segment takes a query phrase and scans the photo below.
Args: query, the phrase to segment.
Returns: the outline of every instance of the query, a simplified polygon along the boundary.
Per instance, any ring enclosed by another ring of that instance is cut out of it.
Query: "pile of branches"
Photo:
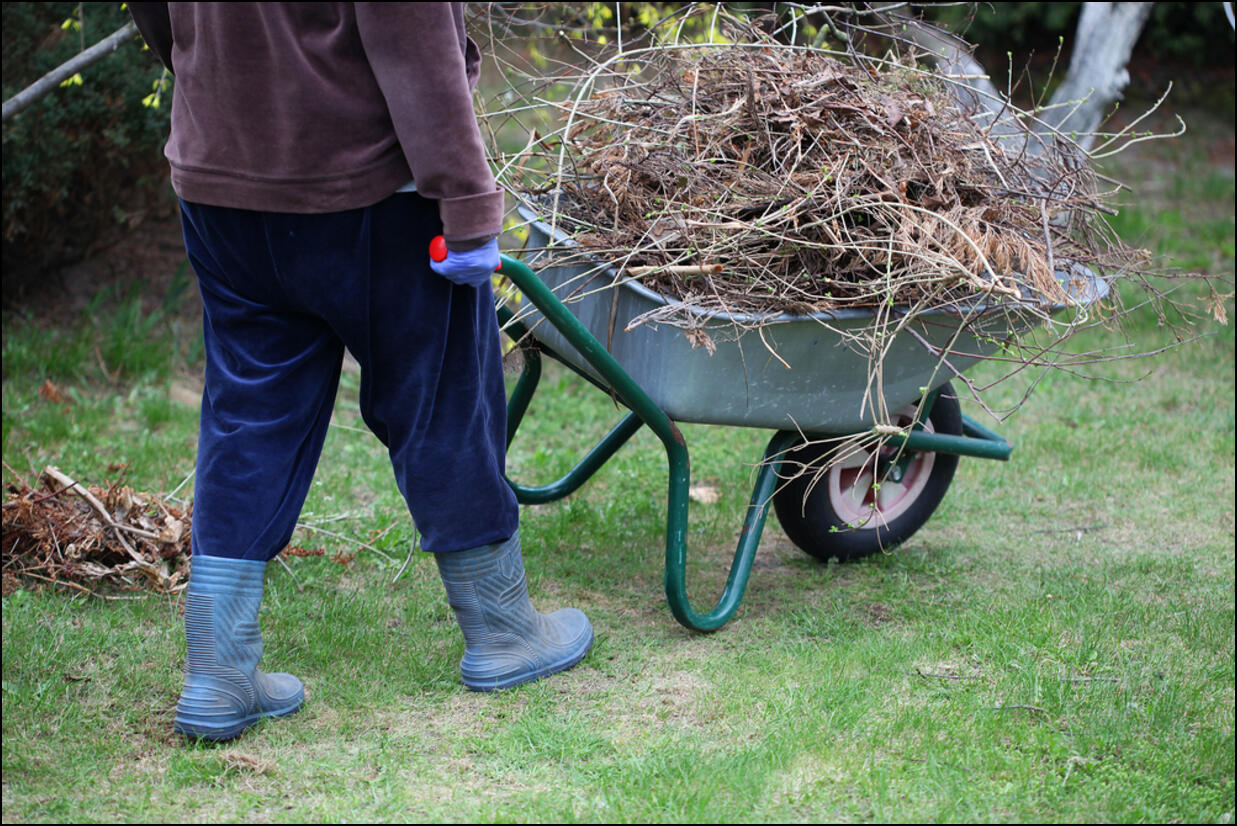
[[[952,81],[919,63],[916,55],[837,53],[776,44],[751,27],[731,34],[730,45],[652,47],[603,64],[578,82],[558,146],[534,145],[507,168],[507,186],[522,193],[577,244],[568,257],[619,264],[652,289],[706,311],[762,315],[815,313],[847,307],[941,307],[982,295],[1044,306],[1065,303],[1081,290],[1069,273],[1117,271],[1137,259],[1097,217],[1112,210],[1085,153],[1063,135],[1045,141],[1027,131],[993,130],[990,118],[978,116]]]
[[[93,594],[105,583],[113,590],[177,593],[187,584],[190,554],[191,513],[149,493],[140,493],[119,484],[85,487],[56,468],[47,466],[34,489],[19,478],[9,486],[3,505],[3,591],[5,595],[29,582],[50,583]]]

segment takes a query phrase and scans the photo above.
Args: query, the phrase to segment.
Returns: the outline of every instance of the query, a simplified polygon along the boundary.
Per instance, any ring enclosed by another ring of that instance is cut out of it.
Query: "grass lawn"
[[[544,610],[572,604],[587,611],[598,633],[594,650],[572,671],[506,693],[480,696],[462,689],[456,669],[463,647],[431,559],[419,553],[394,583],[413,534],[382,449],[357,414],[358,374],[345,373],[326,449],[294,542],[327,552],[269,568],[262,616],[268,669],[294,672],[306,683],[308,703],[295,717],[261,725],[230,744],[186,746],[170,729],[184,662],[183,598],[105,599],[30,587],[3,600],[3,821],[154,821],[991,821],[1232,822],[1234,811],[1234,327],[1204,324],[1205,337],[1150,360],[1109,363],[1103,382],[1052,373],[1001,430],[1017,447],[1010,463],[963,460],[950,492],[932,520],[902,548],[859,563],[825,565],[795,549],[770,516],[744,605],[720,633],[696,635],[673,622],[662,595],[666,457],[655,437],[642,431],[580,492],[559,503],[523,508],[521,527],[533,600]],[[142,308],[139,293],[104,295],[73,324],[47,326],[11,313],[4,322],[3,461],[24,475],[49,463],[92,483],[123,474],[137,489],[170,492],[192,471],[196,439],[195,379],[202,352],[188,308],[197,298],[186,278],[160,306]],[[1233,165],[1216,165],[1198,144],[1151,150],[1117,173],[1157,181],[1117,218],[1121,232],[1186,266],[1233,278]],[[695,481],[716,488],[717,502],[692,504],[688,572],[696,605],[706,607],[720,588],[767,432],[685,425]],[[564,371],[551,369],[511,453],[512,476],[526,482],[549,481],[618,417],[613,402]],[[1150,315],[1132,327],[1133,343],[1145,347],[1161,332]],[[993,405],[1013,404],[1025,387],[1002,383],[991,392]],[[1088,334],[1090,347],[1120,341],[1113,331]],[[62,403],[38,394],[45,379],[61,388]],[[371,542],[381,555],[332,534]]]

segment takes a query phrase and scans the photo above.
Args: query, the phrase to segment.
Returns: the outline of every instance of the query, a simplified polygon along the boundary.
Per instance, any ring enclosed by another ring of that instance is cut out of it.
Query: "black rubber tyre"
[[[878,458],[871,452],[838,464],[813,485],[813,474],[807,473],[785,484],[774,496],[774,508],[784,530],[793,543],[807,553],[826,561],[836,556],[842,562],[858,559],[896,546],[911,537],[929,519],[942,500],[952,480],[959,459],[958,455],[919,451],[911,459],[903,478],[897,483],[887,478],[878,485],[873,466],[892,459],[897,449],[885,447]],[[937,433],[959,435],[963,432],[960,405],[947,383],[941,390],[924,426]],[[789,452],[786,471],[800,463],[815,468],[824,467],[836,446],[827,444],[805,444]],[[899,413],[896,423],[903,427],[911,422],[915,409],[912,405]]]

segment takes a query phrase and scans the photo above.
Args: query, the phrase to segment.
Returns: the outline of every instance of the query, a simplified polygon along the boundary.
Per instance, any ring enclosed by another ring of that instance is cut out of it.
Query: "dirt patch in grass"
[[[517,718],[527,710],[529,703],[527,695],[499,696],[467,691],[463,691],[438,699],[433,706],[422,706],[414,716],[422,724],[411,728],[423,729],[429,741],[448,742],[459,739],[484,738],[502,721]],[[403,720],[406,726],[409,715],[396,715],[396,720]],[[399,723],[395,721],[392,725],[398,727]]]
[[[432,692],[410,700],[407,709],[373,711],[373,725],[398,740],[419,742],[436,760],[448,758],[469,761],[467,743],[481,742],[529,715],[543,715],[548,694],[552,698],[551,705],[565,715],[574,714],[595,722],[597,731],[617,748],[637,748],[652,735],[694,736],[719,718],[715,705],[716,689],[697,667],[730,647],[722,638],[715,636],[677,639],[663,647],[653,647],[617,663],[607,662],[604,667],[615,674],[591,666],[588,659],[577,667],[534,684],[499,694]],[[315,721],[314,728],[326,732],[336,726]],[[673,621],[667,615],[659,622]]]
[[[794,809],[799,802],[821,791],[826,791],[829,795],[844,799],[853,795],[853,790],[843,787],[850,775],[850,770],[815,753],[806,753],[800,755],[771,779],[768,792],[771,805],[775,810],[786,806]],[[832,818],[821,817],[819,809],[812,807],[813,819],[819,822],[826,822]]]
[[[910,670],[911,674],[925,681],[940,680],[951,682],[977,680],[984,677],[985,673],[981,663],[971,660],[951,659],[949,660],[927,660],[914,664]]]
[[[650,669],[648,675],[625,681],[621,692],[612,692],[601,708],[609,740],[619,749],[639,748],[651,737],[697,737],[702,730],[707,730],[720,719],[710,701],[716,690],[706,679],[689,669],[676,667],[670,660],[678,658],[662,656],[663,668]]]
[[[5,295],[4,310],[28,311],[41,326],[58,326],[80,315],[100,290],[124,286],[135,281],[144,281],[143,309],[149,312],[162,303],[175,273],[186,258],[178,211],[171,209],[149,217],[133,230],[105,248],[96,250],[85,260],[45,273],[41,279],[31,279],[21,295]],[[200,317],[200,310],[185,309],[189,318]],[[185,304],[197,305],[196,299]]]

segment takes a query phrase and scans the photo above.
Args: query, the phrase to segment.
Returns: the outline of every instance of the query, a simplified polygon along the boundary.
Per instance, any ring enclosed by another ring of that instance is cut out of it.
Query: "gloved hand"
[[[456,284],[477,287],[487,284],[500,264],[500,256],[498,242],[496,238],[482,246],[466,252],[446,251],[445,258],[437,262],[431,253],[431,269]]]

